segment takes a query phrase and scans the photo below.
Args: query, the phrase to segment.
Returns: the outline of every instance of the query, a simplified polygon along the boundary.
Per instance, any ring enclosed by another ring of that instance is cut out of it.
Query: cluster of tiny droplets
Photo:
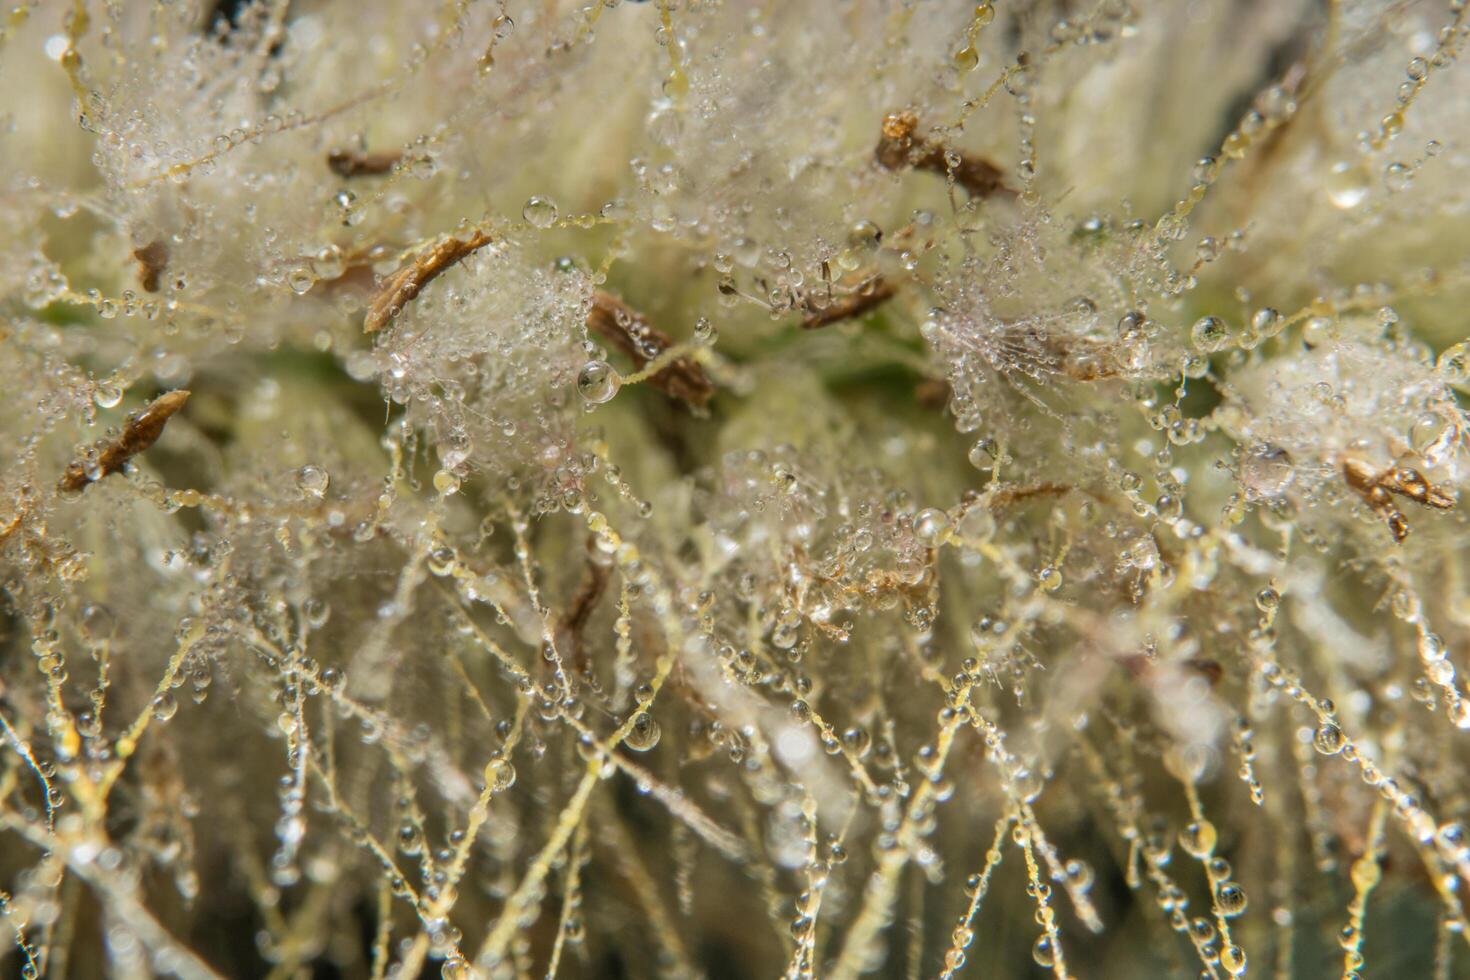
[[[1,966],[22,975],[293,975],[476,980],[570,976],[1177,976],[1459,975],[1470,956],[1470,794],[1464,781],[1470,593],[1460,498],[1470,479],[1470,345],[1463,322],[1470,95],[1460,62],[1470,35],[1467,2],[1196,4],[977,2],[946,10],[895,0],[769,4],[690,0],[77,3],[24,2],[0,15],[0,392],[0,890]]]

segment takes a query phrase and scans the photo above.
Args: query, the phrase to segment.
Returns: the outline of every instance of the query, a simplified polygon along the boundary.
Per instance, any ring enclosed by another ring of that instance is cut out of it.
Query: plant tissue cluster
[[[1461,498],[1470,485],[1470,91],[1466,0],[36,0],[0,11],[0,927],[5,974],[26,977],[834,977],[1470,977],[1470,560]]]

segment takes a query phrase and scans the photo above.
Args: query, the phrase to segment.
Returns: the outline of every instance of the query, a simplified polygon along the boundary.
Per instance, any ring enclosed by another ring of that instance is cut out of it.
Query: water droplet
[[[1246,909],[1248,902],[1246,892],[1237,884],[1226,880],[1217,886],[1215,894],[1216,901],[1223,916],[1232,917],[1242,914]]]
[[[852,225],[848,232],[847,243],[850,247],[868,252],[875,251],[878,247],[882,238],[882,232],[878,225],[869,220],[861,220]]]
[[[608,362],[600,360],[593,360],[584,364],[578,375],[577,386],[580,395],[590,404],[604,404],[615,396],[621,385],[621,376]]]
[[[1333,755],[1341,751],[1346,741],[1344,733],[1335,723],[1328,721],[1321,724],[1316,730],[1313,740],[1315,748],[1321,753],[1328,755]]]
[[[166,691],[155,698],[152,705],[153,716],[160,722],[168,722],[178,711],[178,702],[172,693]]]
[[[308,464],[301,467],[296,473],[296,486],[306,496],[319,499],[324,496],[329,484],[329,473],[321,467],[312,464]]]
[[[550,227],[556,222],[558,215],[558,209],[554,202],[547,198],[539,196],[533,196],[526,201],[522,211],[523,218],[534,227],[545,229]]]
[[[971,465],[982,470],[988,470],[993,469],[998,452],[995,442],[988,438],[981,438],[969,450],[967,458]]]
[[[102,408],[113,408],[121,402],[123,395],[123,390],[120,385],[113,383],[98,384],[94,392],[93,397],[96,404]]]
[[[507,759],[494,759],[485,767],[485,778],[487,783],[495,793],[504,792],[513,786],[516,781],[517,774],[513,766]]]
[[[1217,833],[1213,824],[1207,820],[1201,820],[1187,825],[1179,834],[1180,846],[1192,856],[1201,859],[1206,858],[1213,854],[1217,841]]]
[[[290,270],[287,277],[288,286],[298,295],[305,294],[315,285],[316,278],[310,267],[300,266]]]
[[[948,516],[944,511],[937,508],[928,508],[919,512],[914,519],[913,526],[916,536],[922,541],[933,544],[941,542],[951,526]]]
[[[1436,362],[1436,370],[1447,385],[1462,385],[1470,378],[1470,342],[1462,341],[1447,348],[1440,354]]]
[[[657,721],[645,712],[640,712],[634,719],[632,726],[624,740],[624,744],[633,751],[644,752],[651,750],[658,744],[661,736],[661,729]]]
[[[1049,935],[1043,935],[1038,938],[1033,947],[1032,953],[1034,961],[1039,965],[1046,968],[1052,968],[1055,963],[1055,950]]]
[[[1344,210],[1351,209],[1359,205],[1367,195],[1369,188],[1368,175],[1362,166],[1344,162],[1333,164],[1326,181],[1326,192],[1331,203],[1336,207]]]
[[[1204,352],[1218,352],[1228,345],[1230,337],[1229,327],[1221,318],[1213,316],[1205,316],[1196,321],[1192,329],[1192,337],[1195,347]]]
[[[1402,162],[1391,162],[1384,168],[1384,184],[1391,192],[1398,193],[1405,191],[1411,186],[1414,178],[1414,171],[1409,165]]]

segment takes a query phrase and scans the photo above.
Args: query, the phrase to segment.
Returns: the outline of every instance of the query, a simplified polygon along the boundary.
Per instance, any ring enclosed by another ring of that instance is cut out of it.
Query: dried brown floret
[[[1345,481],[1387,525],[1395,541],[1400,543],[1407,538],[1410,529],[1406,519],[1393,499],[1393,495],[1402,496],[1421,504],[1439,509],[1451,509],[1455,504],[1455,497],[1428,482],[1417,470],[1403,466],[1393,466],[1381,471],[1375,471],[1364,462],[1357,459],[1347,459],[1342,466]]]
[[[952,394],[952,390],[947,380],[939,378],[926,378],[915,384],[914,395],[916,400],[921,407],[933,410],[943,409],[949,402]]]
[[[896,295],[896,288],[881,277],[873,277],[863,283],[858,290],[819,309],[808,300],[805,305],[807,312],[801,323],[803,329],[816,329],[849,319],[861,317]]]
[[[163,394],[143,409],[128,416],[121,434],[110,443],[100,448],[94,460],[76,460],[67,469],[59,482],[59,488],[65,492],[79,492],[89,484],[121,470],[127,461],[149,448],[160,436],[168,420],[182,408],[190,395],[190,391],[181,389]]]
[[[1000,169],[982,157],[949,148],[939,141],[919,137],[919,123],[917,115],[909,110],[887,114],[883,120],[880,140],[875,151],[877,162],[886,169],[894,171],[912,168],[947,177],[952,176],[956,183],[972,196],[983,199],[999,193],[1015,194],[1005,183]]]
[[[370,305],[364,321],[364,332],[374,333],[380,330],[410,302],[435,278],[461,259],[492,241],[490,234],[476,230],[468,239],[447,238],[388,277],[380,287]]]
[[[362,153],[346,149],[335,149],[328,154],[327,163],[330,169],[342,178],[383,175],[392,171],[402,158],[402,153],[398,151],[383,151],[372,153]]]
[[[571,598],[559,624],[558,635],[564,636],[569,658],[578,672],[584,672],[589,668],[583,639],[587,623],[605,591],[610,575],[609,567],[589,558],[583,579],[576,592]]]
[[[592,307],[587,320],[588,329],[610,343],[633,360],[639,371],[672,346],[673,341],[620,299],[602,290],[595,290],[592,299]],[[704,406],[714,394],[714,387],[698,361],[687,357],[677,357],[647,380],[651,384],[673,397],[695,406]]]
[[[150,293],[159,291],[161,277],[167,265],[169,254],[168,246],[161,240],[155,240],[133,250],[132,255],[138,264],[138,277],[141,288]]]

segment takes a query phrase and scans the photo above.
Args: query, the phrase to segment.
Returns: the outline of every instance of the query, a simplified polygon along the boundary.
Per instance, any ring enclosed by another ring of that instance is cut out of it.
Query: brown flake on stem
[[[465,239],[448,237],[389,276],[380,287],[369,306],[364,322],[364,332],[375,333],[385,326],[434,279],[458,261],[492,241],[490,234],[478,230]]]
[[[337,149],[330,152],[327,157],[327,165],[336,174],[345,179],[363,176],[377,176],[391,172],[403,157],[400,151],[383,151],[372,153],[362,153],[346,149]]]
[[[1406,539],[1410,529],[1406,518],[1393,499],[1394,495],[1401,496],[1420,504],[1443,510],[1452,508],[1455,504],[1455,498],[1443,490],[1431,484],[1415,469],[1404,466],[1393,466],[1381,471],[1375,471],[1363,461],[1351,458],[1344,461],[1342,465],[1344,480],[1387,525],[1395,541],[1400,543]]]
[[[602,290],[594,290],[587,322],[588,330],[604,339],[630,358],[639,371],[674,345],[670,338],[620,299]],[[670,396],[697,407],[703,407],[714,394],[714,387],[700,364],[691,357],[677,357],[649,378],[649,382]]]
[[[888,114],[883,120],[880,139],[875,151],[876,162],[889,171],[915,169],[951,178],[971,196],[983,199],[999,193],[1014,194],[1013,190],[1006,186],[1001,169],[982,157],[949,148],[939,141],[919,136],[919,119],[911,109]]]
[[[68,467],[59,482],[59,488],[65,492],[79,492],[89,484],[121,470],[127,462],[147,449],[158,439],[169,419],[181,409],[190,396],[189,390],[178,389],[160,396],[143,409],[130,415],[127,419],[120,435],[110,443],[101,447],[94,461],[77,460]]]
[[[860,317],[871,311],[896,295],[897,289],[880,276],[876,276],[862,284],[856,291],[833,302],[822,308],[817,308],[808,299],[805,304],[806,313],[800,325],[807,330],[817,329],[839,322]]]
[[[169,257],[169,250],[167,244],[161,240],[155,240],[133,250],[132,255],[138,264],[137,274],[141,288],[150,293],[159,292],[161,277],[166,268]]]

